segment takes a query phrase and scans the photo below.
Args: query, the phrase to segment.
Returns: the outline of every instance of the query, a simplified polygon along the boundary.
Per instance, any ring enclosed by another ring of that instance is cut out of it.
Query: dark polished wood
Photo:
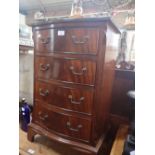
[[[29,125],[28,130],[27,139],[32,142],[34,142],[34,136],[38,133],[34,131],[36,130],[33,130]]]
[[[95,113],[94,118],[94,122],[97,122],[93,124],[94,126],[93,131],[92,140],[97,139],[101,136],[104,130],[108,127],[107,122],[109,122],[109,110],[111,102],[111,95],[113,83],[114,76],[115,60],[117,53],[118,47],[116,43],[117,43],[118,35],[112,31],[114,30],[110,28],[112,27],[107,27],[107,30],[105,34],[105,30],[101,28],[100,31],[99,47],[98,64],[96,74],[96,85],[95,83],[96,88],[95,95],[94,93],[95,104],[93,104],[93,112]],[[115,44],[113,40],[115,37],[116,41]]]
[[[87,60],[84,61],[79,59],[73,58],[68,58],[62,59],[64,58],[42,57],[36,57],[35,64],[35,70],[36,72],[35,77],[39,79],[46,79],[48,80],[53,79],[61,81],[65,81],[77,83],[94,85],[95,79],[96,63],[91,61]]]
[[[44,104],[40,104],[39,102],[36,102],[35,105],[33,117],[34,117],[34,123],[35,123],[50,131],[50,130],[54,130],[55,132],[63,134],[74,138],[83,140],[84,141],[89,142],[90,140],[90,139],[91,119],[82,118],[73,116],[68,114],[64,114],[56,112],[54,112]]]
[[[97,54],[97,50],[98,44],[99,33],[98,29],[92,28],[84,28],[86,29],[80,28],[73,28],[71,29],[61,28],[59,29],[52,29],[37,31],[35,31],[34,36],[34,41],[36,44],[36,51],[39,52],[47,53],[51,52],[73,53],[93,54],[95,55]]]
[[[48,104],[54,105],[68,110],[73,110],[73,111],[85,113],[91,115],[92,113],[93,95],[94,91],[92,90],[83,90],[76,88],[59,85],[51,84],[45,83],[47,82],[42,82],[36,81],[35,92],[35,98],[39,100]]]
[[[104,135],[99,139],[97,144],[94,147],[90,145],[83,143],[77,142],[79,141],[72,140],[58,136],[57,134],[50,132],[47,130],[43,128],[36,124],[32,123],[29,126],[29,130],[30,132],[28,134],[29,139],[27,140],[31,140],[29,141],[33,142],[31,137],[33,137],[35,132],[35,134],[37,133],[41,135],[47,136],[53,140],[57,141],[57,142],[65,144],[81,152],[81,155],[85,155],[83,154],[90,155],[88,154],[93,155],[94,155],[98,154],[103,142],[104,142],[105,138],[105,135]]]
[[[84,17],[86,18],[70,18],[62,19],[64,18],[56,19],[54,21],[54,19],[46,21],[47,22],[43,21],[36,22],[30,26],[33,26],[35,30],[43,30],[49,28],[57,28],[57,27],[61,28],[67,27],[74,28],[72,27],[76,28],[83,27],[83,28],[88,27],[102,27],[102,29],[105,25],[105,23],[111,26],[112,28],[115,32],[115,33],[119,33],[120,35],[120,31],[117,27],[109,17],[106,17],[102,18],[104,17],[91,18],[87,17],[89,18]]]
[[[45,52],[44,53],[53,51],[54,47],[53,41],[54,37],[53,32],[54,34],[54,30],[52,29],[46,29],[48,30],[36,31],[34,32],[33,36],[35,47],[35,51],[41,52]]]
[[[96,55],[97,54],[98,42],[99,34],[99,30],[94,28],[75,28],[71,29],[58,29],[54,31],[55,35],[56,36],[54,45],[55,45],[54,49],[55,51],[71,53],[77,53],[92,54]],[[60,32],[64,32],[65,34],[64,36],[56,35],[60,33]]]
[[[112,114],[127,118],[129,118],[130,112],[130,103],[128,95],[127,97],[127,92],[135,89],[135,72],[132,70],[128,70],[116,69],[115,72],[115,76],[113,86],[112,99],[111,110],[110,110]]]
[[[68,145],[78,150],[83,154],[89,154],[98,155],[105,146],[104,139],[110,126],[109,115],[109,110],[111,102],[111,95],[114,76],[114,70],[118,47],[119,32],[109,19],[104,20],[102,19],[78,20],[74,20],[54,22],[36,26],[33,27],[35,47],[34,76],[34,108],[32,122],[29,126],[29,139],[32,140],[35,133],[38,133],[49,137],[54,140]]]

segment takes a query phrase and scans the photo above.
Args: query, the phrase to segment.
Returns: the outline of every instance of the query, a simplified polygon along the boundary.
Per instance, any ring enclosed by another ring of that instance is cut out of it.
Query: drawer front
[[[51,52],[57,52],[57,53],[61,52],[66,53],[87,54],[91,54],[95,55],[97,54],[98,46],[99,33],[99,29],[91,28],[83,29],[77,28],[73,28],[71,29],[52,29],[36,31],[35,30],[33,39],[34,37],[35,48],[36,52],[44,52],[42,53]]]
[[[68,110],[71,110],[79,112],[91,114],[92,109],[93,97],[93,91],[91,90],[83,90],[76,88],[71,88],[55,85],[49,84],[42,82],[37,81],[35,87],[35,98],[47,103],[48,104],[54,105],[59,107],[64,108]]]
[[[79,28],[75,28],[73,29],[59,30],[55,30],[55,37],[54,44],[55,51],[59,52],[63,52],[63,51],[71,53],[93,54],[95,55],[97,54],[98,44],[99,34],[99,30],[94,28],[81,29]]]
[[[35,52],[50,52],[54,50],[54,45],[53,43],[54,37],[53,33],[54,35],[54,30],[52,29],[49,29],[45,30],[35,31],[33,34],[34,43],[35,47]]]
[[[54,130],[54,131],[65,135],[68,136],[78,139],[83,140],[88,142],[90,139],[91,121],[91,120],[81,118],[64,114],[59,114],[61,113],[54,112],[48,109],[44,106],[43,106],[38,102],[39,103],[35,103],[35,106],[33,116],[33,121],[37,124],[45,128],[46,129],[50,130]]]
[[[52,79],[69,82],[79,83],[81,84],[94,85],[96,68],[96,62],[90,61],[90,60],[68,59],[59,58],[49,57],[36,57],[35,65],[35,69],[36,73],[35,74],[37,78],[49,80]]]

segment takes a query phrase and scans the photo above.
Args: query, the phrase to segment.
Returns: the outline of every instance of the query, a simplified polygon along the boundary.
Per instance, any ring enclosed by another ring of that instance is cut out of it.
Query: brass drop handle
[[[42,71],[46,71],[50,68],[50,64],[40,64],[40,70]]]
[[[50,41],[50,37],[46,38],[41,38],[41,43],[44,44],[44,45],[49,43]]]
[[[86,98],[82,97],[78,100],[80,101],[74,101],[72,95],[69,95],[68,98],[69,98],[71,103],[73,104],[77,104],[77,105],[82,103],[82,101]]]
[[[80,123],[77,127],[78,128],[73,128],[71,127],[71,123],[69,122],[67,122],[67,128],[72,131],[79,132],[79,130],[83,127]]]
[[[40,87],[39,89],[39,95],[44,97],[49,95],[49,90],[47,90],[43,91]]]
[[[47,114],[43,115],[42,112],[39,112],[38,115],[39,115],[39,119],[43,121],[45,121],[48,117],[48,115]]]
[[[87,70],[86,66],[85,68],[84,66],[81,70],[81,72],[76,72],[73,66],[71,66],[70,69],[72,73],[72,74],[77,75],[83,75]]]
[[[89,36],[85,36],[82,38],[78,39],[76,36],[72,35],[72,40],[74,44],[84,44],[89,40]]]

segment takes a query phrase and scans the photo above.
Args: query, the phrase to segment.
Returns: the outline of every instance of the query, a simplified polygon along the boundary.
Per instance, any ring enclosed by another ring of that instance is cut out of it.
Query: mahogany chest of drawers
[[[85,18],[83,19],[76,19],[60,20],[39,24],[33,26],[33,36],[35,48],[34,63],[34,109],[32,117],[32,121],[29,126],[28,135],[28,140],[33,141],[36,133],[41,134],[61,143],[64,143],[84,153],[98,154],[104,140],[106,134],[108,123],[109,110],[114,73],[115,62],[117,54],[118,48],[119,31],[109,18]]]

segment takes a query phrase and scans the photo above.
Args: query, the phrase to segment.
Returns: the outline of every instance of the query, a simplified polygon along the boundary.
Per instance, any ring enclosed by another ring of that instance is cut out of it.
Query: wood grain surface
[[[128,125],[120,125],[119,129],[118,129],[116,137],[114,142],[112,148],[110,155],[122,155],[123,150],[124,146],[124,143],[126,139],[128,132]]]

